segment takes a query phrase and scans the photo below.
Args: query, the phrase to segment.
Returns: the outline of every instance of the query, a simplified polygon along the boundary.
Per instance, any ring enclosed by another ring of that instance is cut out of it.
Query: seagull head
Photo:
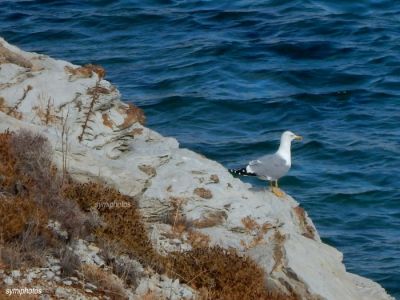
[[[290,142],[294,140],[301,141],[303,138],[301,136],[297,135],[290,131],[285,131],[282,135],[281,139],[285,141],[289,141]]]

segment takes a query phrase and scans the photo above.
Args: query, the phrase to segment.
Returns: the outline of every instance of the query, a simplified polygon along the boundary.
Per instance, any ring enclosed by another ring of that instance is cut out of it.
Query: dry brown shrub
[[[51,124],[55,124],[61,120],[61,117],[57,116],[56,111],[56,109],[54,105],[54,101],[55,100],[50,97],[46,97],[44,94],[40,94],[38,98],[38,104],[33,107],[32,108],[32,109],[36,114],[41,122],[46,125]]]
[[[172,208],[167,214],[164,221],[167,225],[168,224],[172,226],[171,238],[182,238],[183,234],[191,230],[193,226],[193,222],[186,217],[183,213],[182,206],[188,201],[184,198],[176,197],[171,197],[169,202]]]
[[[0,241],[0,269],[3,270],[11,270],[18,269],[23,263],[23,257],[22,257],[20,249],[20,245],[15,243],[5,243],[2,241]]]
[[[112,263],[112,269],[115,274],[123,280],[126,284],[136,286],[139,282],[140,277],[140,273],[138,273],[137,266],[136,264],[127,257],[126,256],[124,257],[120,257]]]
[[[34,201],[34,194],[31,190],[32,186],[28,185],[31,167],[21,168],[21,166],[25,166],[20,159],[16,146],[14,141],[15,135],[8,132],[0,134],[0,190],[1,194],[0,205],[0,236],[2,244],[1,256],[3,261],[10,267],[16,267],[26,264],[40,264],[46,249],[58,246],[51,231],[47,228],[48,216],[47,210]],[[30,153],[31,149],[27,148],[25,152]]]
[[[122,281],[116,276],[108,272],[103,269],[101,269],[94,265],[83,265],[81,269],[84,275],[86,281],[88,281],[95,285],[98,289],[103,290],[105,294],[113,299],[126,299],[125,289]]]
[[[209,247],[210,242],[210,238],[209,236],[198,231],[192,230],[188,232],[188,241],[192,248],[205,248]]]
[[[15,157],[16,161],[15,167],[20,176],[24,176],[27,182],[31,183],[31,187],[40,190],[44,190],[48,188],[49,183],[53,181],[53,176],[51,167],[52,151],[51,147],[47,139],[42,135],[26,130],[21,130],[16,133],[11,135],[10,140],[10,147],[12,155]]]
[[[70,276],[74,276],[76,272],[80,270],[81,268],[81,262],[79,257],[71,250],[67,247],[65,247],[59,252],[60,262],[60,266],[64,277]]]
[[[116,256],[121,254],[119,250],[119,245],[115,241],[106,239],[99,239],[101,238],[97,239],[97,244],[100,249],[100,254],[103,258],[105,262],[107,265],[111,265],[114,263]]]
[[[170,260],[171,269],[169,271],[172,276],[178,274],[183,282],[198,290],[205,289],[213,296],[213,299],[270,299],[264,285],[264,275],[262,269],[247,257],[241,257],[234,251],[225,250],[219,247],[213,247],[211,248],[196,248],[191,251],[183,253],[170,253]]]
[[[99,239],[98,244],[101,250],[101,254],[106,264],[112,268],[114,274],[116,274],[120,278],[128,285],[136,287],[139,282],[141,275],[138,271],[138,266],[136,261],[125,255],[121,255],[120,248],[116,242],[108,240],[103,239]]]
[[[23,296],[18,294],[14,294],[10,295],[6,294],[6,289],[2,289],[1,291],[0,289],[0,300],[22,300],[20,299],[27,300],[36,300],[40,299],[37,295],[29,294],[23,294]]]
[[[17,180],[17,176],[15,168],[16,160],[13,154],[12,154],[10,145],[11,143],[10,139],[12,134],[9,132],[0,133],[0,176],[1,174],[0,181],[0,186],[2,190],[9,191],[14,190],[14,185]]]
[[[164,300],[164,298],[160,298],[160,296],[155,293],[156,292],[150,291],[146,293],[146,294],[141,297],[141,300]]]
[[[24,130],[22,130],[11,136],[11,151],[16,160],[15,167],[16,171],[26,187],[30,192],[34,201],[41,207],[46,210],[49,217],[59,221],[68,232],[73,236],[79,236],[87,233],[88,217],[84,215],[74,200],[67,201],[63,198],[62,193],[63,181],[60,175],[52,165],[52,149],[48,141],[44,136]]]
[[[226,212],[221,210],[222,211],[210,211],[203,215],[202,219],[195,220],[193,221],[193,225],[198,228],[204,228],[216,226],[220,225],[224,223],[227,217],[227,216]]]
[[[46,218],[43,217],[43,222],[49,218],[57,220],[65,227],[71,235],[79,235],[86,227],[87,217],[82,213],[77,205],[74,201],[65,201],[61,194],[62,182],[61,178],[51,163],[52,154],[52,150],[50,145],[46,138],[38,134],[26,130],[22,130],[12,134],[7,132],[0,135],[0,175],[2,179],[0,182],[0,186],[9,196],[17,196],[28,199],[26,203],[19,203],[19,209],[23,209],[29,203],[31,212],[38,210],[42,211]]]
[[[7,200],[2,199],[1,203],[0,214],[2,216],[0,225],[1,231],[0,236],[3,236],[0,252],[1,260],[10,268],[19,268],[23,266],[41,265],[44,261],[44,257],[48,250],[54,248],[58,247],[58,243],[51,232],[47,227],[47,216],[35,206],[30,211],[30,206],[25,206],[19,211],[19,215],[15,213],[15,208],[18,210],[19,203],[9,203],[3,205]],[[27,202],[30,200],[23,200]]]
[[[45,228],[47,224],[47,216],[43,210],[39,208],[30,200],[17,197],[11,197],[13,198],[6,197],[8,198],[2,198],[0,202],[0,236],[7,242],[11,241],[20,236],[25,230],[28,224],[33,222],[37,224],[42,228]]]
[[[153,248],[149,239],[143,222],[138,210],[136,202],[130,197],[123,195],[114,189],[95,183],[89,183],[81,184],[73,183],[65,188],[64,195],[69,199],[75,199],[84,211],[89,211],[91,208],[96,207],[105,225],[100,227],[96,231],[96,235],[100,238],[113,241],[119,244],[123,252],[128,253],[143,263],[149,265],[158,265],[158,257]],[[112,203],[130,203],[130,207],[118,208],[111,206]],[[110,206],[105,205],[110,203]]]

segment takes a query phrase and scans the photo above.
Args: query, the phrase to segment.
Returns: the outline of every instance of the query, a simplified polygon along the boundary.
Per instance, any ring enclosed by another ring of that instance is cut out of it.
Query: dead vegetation
[[[267,222],[260,224],[253,219],[249,216],[245,217],[241,221],[247,233],[253,236],[253,239],[248,243],[242,240],[241,245],[246,249],[250,249],[264,242],[264,237],[267,232],[274,227],[273,226],[273,225]]]
[[[200,219],[194,220],[193,223],[196,228],[204,228],[217,226],[222,224],[226,221],[227,217],[227,215],[225,211],[221,210],[222,211],[211,211],[203,214],[202,218]]]
[[[187,232],[187,239],[192,246],[192,251],[171,253],[166,256],[160,256],[153,248],[135,200],[118,192],[114,189],[98,183],[77,183],[71,180],[62,180],[62,176],[51,164],[51,148],[45,137],[24,131],[13,134],[8,132],[0,134],[0,264],[9,270],[25,266],[41,266],[46,253],[51,253],[60,258],[63,276],[72,276],[79,270],[87,280],[97,286],[103,292],[113,299],[123,298],[124,284],[132,284],[136,279],[134,271],[117,265],[114,256],[124,254],[161,274],[164,273],[198,290],[202,299],[296,299],[285,296],[269,294],[264,284],[264,272],[251,259],[238,255],[235,251],[209,246],[210,237],[194,229],[193,222],[187,220],[181,210],[186,199],[170,199],[174,209],[170,216],[172,225],[177,235]],[[91,266],[81,265],[78,257],[67,246],[68,241],[60,240],[47,226],[49,219],[57,220],[68,233],[71,240],[91,234],[99,245],[113,245],[107,256],[103,251],[106,260],[114,274],[118,274],[123,281],[110,272]],[[123,209],[115,209],[110,203],[131,203]],[[257,225],[247,219],[244,224],[252,230],[257,230]],[[262,231],[266,229],[262,226],[258,229]],[[93,218],[94,210],[97,217]]]
[[[66,247],[67,248],[60,249],[59,256],[60,260],[60,264],[63,274],[63,276],[74,276],[76,275],[76,271],[81,269],[81,262],[78,256],[70,249]]]
[[[131,104],[128,104],[128,108],[124,107],[120,109],[122,113],[126,113],[124,114],[126,115],[122,124],[118,125],[118,128],[122,130],[123,129],[125,129],[129,127],[133,124],[137,122],[138,122],[142,125],[144,125],[146,120],[143,110]]]
[[[198,290],[203,290],[203,294],[206,294],[206,299],[270,299],[264,284],[264,275],[261,269],[253,262],[248,258],[239,256],[235,251],[231,251],[216,247],[210,248],[197,248],[191,251],[184,253],[171,253],[171,262],[170,276],[178,275],[182,281]]]
[[[95,183],[85,183],[83,184],[71,182],[64,190],[64,196],[68,199],[74,199],[83,211],[88,212],[93,208],[96,208],[105,226],[96,227],[95,233],[97,237],[117,243],[123,253],[127,253],[136,258],[143,264],[157,267],[157,256],[149,240],[144,224],[137,208],[136,202],[130,197],[123,195],[114,189]],[[131,205],[124,209],[115,209],[111,203],[130,203]]]
[[[189,230],[192,226],[192,224],[186,217],[183,213],[182,208],[186,201],[186,199],[182,198],[173,197],[170,199],[170,203],[172,207],[172,209],[167,217],[166,223],[172,225],[172,234],[176,237],[182,237],[182,235],[185,231],[189,231]]]
[[[15,105],[11,106],[7,105],[6,101],[4,97],[0,97],[0,111],[6,114],[19,120],[21,120],[23,116],[22,112],[18,111],[19,106],[20,106],[25,99],[28,93],[33,89],[31,85],[27,85],[27,86],[23,91],[23,95],[16,101]]]
[[[98,65],[88,64],[85,65],[80,67],[74,68],[69,66],[65,66],[64,70],[69,74],[69,79],[72,80],[82,78],[91,78],[95,72],[96,75],[97,74],[99,79],[103,79],[105,76],[105,69]]]
[[[40,94],[38,97],[37,105],[36,105],[31,109],[35,112],[39,119],[41,123],[45,125],[54,124],[58,123],[60,121],[60,117],[58,117],[55,110],[54,101],[55,100],[50,97],[43,95],[45,94]]]
[[[96,82],[96,86],[92,89],[88,89],[87,93],[92,96],[87,112],[85,114],[84,121],[83,121],[81,134],[78,137],[78,139],[81,143],[88,128],[90,128],[89,123],[91,117],[94,112],[94,106],[100,95],[96,88],[98,87],[100,83],[100,79]]]
[[[196,195],[204,199],[211,199],[213,197],[212,193],[209,189],[201,188],[195,188],[193,192]]]
[[[98,266],[92,265],[88,265],[86,264],[81,267],[82,272],[84,276],[85,280],[95,285],[100,291],[104,292],[108,296],[113,298],[111,299],[126,299],[124,284],[120,278],[113,274],[97,267]]]
[[[28,191],[33,201],[40,207],[45,210],[49,218],[59,221],[70,234],[72,237],[84,235],[87,230],[86,223],[88,219],[79,208],[75,201],[66,201],[62,194],[63,183],[61,174],[53,167],[51,162],[52,156],[52,149],[46,138],[38,134],[36,134],[23,130],[15,134],[10,137],[10,148],[16,160],[15,169],[17,176],[17,180],[22,186],[22,188]]]
[[[192,247],[193,248],[208,248],[210,244],[210,237],[207,235],[195,230],[191,230],[188,232],[188,236],[187,238],[189,243]]]
[[[71,237],[78,235],[78,231],[84,228],[85,216],[72,201],[64,201],[60,194],[60,183],[56,171],[51,164],[51,149],[46,139],[41,136],[25,131],[14,134],[7,132],[0,134],[0,233],[2,261],[9,267],[28,265],[40,265],[46,253],[56,252],[63,242],[48,228],[48,219],[58,220],[69,233]]]
[[[18,109],[19,107],[25,99],[28,94],[33,88],[31,85],[27,85],[27,86],[23,91],[23,95],[17,100],[15,105],[11,107],[5,107],[4,104],[4,98],[1,99],[3,99],[2,103],[0,103],[3,109],[1,110],[3,111],[8,115],[13,117],[19,120],[21,120],[23,115],[22,114]]]

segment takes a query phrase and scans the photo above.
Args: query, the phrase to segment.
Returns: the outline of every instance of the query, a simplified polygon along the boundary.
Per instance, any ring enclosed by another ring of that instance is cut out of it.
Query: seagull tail
[[[245,168],[242,168],[238,169],[228,169],[230,173],[237,175],[244,176],[256,176],[256,174],[252,172],[250,172]]]

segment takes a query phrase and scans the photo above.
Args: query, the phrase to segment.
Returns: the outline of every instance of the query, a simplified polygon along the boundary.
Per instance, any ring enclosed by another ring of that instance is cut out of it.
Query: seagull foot
[[[285,194],[280,188],[276,187],[272,187],[271,190],[271,192],[275,194],[277,197],[281,198],[285,196]]]

